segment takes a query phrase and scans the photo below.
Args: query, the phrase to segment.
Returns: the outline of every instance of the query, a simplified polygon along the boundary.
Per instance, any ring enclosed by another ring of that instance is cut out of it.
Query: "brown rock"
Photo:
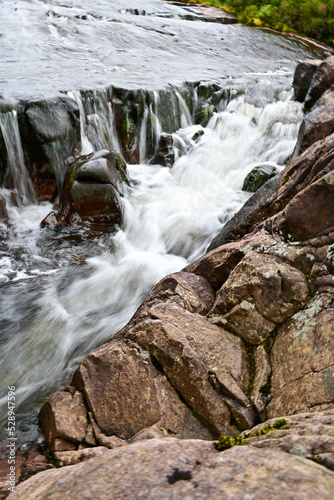
[[[284,420],[288,424],[284,425],[284,429],[274,430],[272,426],[277,423],[277,419],[272,419],[255,427],[249,432],[244,432],[242,435],[251,445],[262,449],[266,449],[270,448],[307,458],[321,464],[331,470],[334,470],[334,409],[325,411],[312,413],[303,413],[281,417],[280,421]],[[271,429],[268,433],[260,434],[263,430],[267,431]]]
[[[265,349],[263,345],[256,347],[254,355],[254,364],[255,374],[253,383],[253,387],[250,399],[262,420],[266,420],[266,407],[268,402],[267,398],[269,395],[271,388],[271,368],[269,356]]]
[[[215,294],[213,289],[206,279],[193,273],[181,271],[170,275],[164,278],[156,285],[135,316],[134,319],[139,315],[142,319],[145,316],[144,309],[149,313],[149,307],[158,301],[166,303],[175,303],[188,311],[197,313],[205,316],[210,311],[215,299]]]
[[[334,173],[333,171],[326,174],[294,197],[284,210],[268,222],[267,220],[268,228],[271,224],[272,230],[280,232],[286,239],[298,241],[304,241],[315,237],[331,230],[334,226]]]
[[[252,446],[236,446],[221,453],[214,450],[212,443],[198,440],[154,439],[109,451],[100,456],[75,466],[43,472],[18,486],[16,494],[11,495],[9,499],[23,500],[52,498],[59,499],[68,496],[72,498],[90,498],[126,500],[143,498],[148,499],[175,499],[183,498],[214,499],[251,498],[275,500],[281,498],[307,499],[311,497],[324,499],[332,499],[334,489],[334,473],[310,460],[282,451],[270,449],[259,449]]]
[[[330,88],[334,80],[334,56],[330,56],[321,63],[316,71],[305,100],[306,109],[310,109],[313,105],[321,96],[328,88]]]
[[[228,332],[207,322],[203,317],[197,314],[193,314],[174,304],[159,303],[150,307],[150,313],[151,317],[137,323],[133,328],[129,328],[125,335],[135,341],[151,354],[158,362],[169,381],[203,423],[216,435],[220,433],[234,432],[234,428],[229,425],[229,413],[219,394],[222,393],[228,398],[236,399],[243,405],[247,407],[249,403],[244,393],[248,386],[248,375],[246,353],[241,341],[236,337]],[[212,375],[216,381],[213,388]]]
[[[301,272],[274,256],[249,252],[234,269],[225,283],[217,294],[215,303],[212,310],[212,314],[219,315],[224,319],[228,312],[227,322],[231,322],[234,315],[240,314],[240,309],[230,310],[236,306],[244,304],[243,309],[243,317],[248,319],[250,328],[254,318],[254,325],[260,325],[258,332],[259,336],[267,336],[273,323],[279,324],[303,306],[308,298],[309,290],[305,276]],[[259,314],[266,319],[268,323],[260,323]],[[236,331],[237,324],[233,323]],[[256,338],[253,334],[255,343]]]
[[[314,297],[308,304],[306,308],[297,313],[288,321],[280,327],[271,354],[272,373],[271,388],[272,400],[268,407],[268,415],[271,417],[308,410],[323,405],[334,408],[334,349],[332,335],[334,324],[334,313],[331,294],[322,294]]]
[[[298,153],[301,154],[309,147],[316,142],[327,137],[334,132],[334,121],[333,117],[334,105],[334,91],[331,88],[322,95],[305,118],[299,133],[298,144]]]
[[[8,218],[8,214],[6,206],[6,200],[1,194],[0,196],[0,220],[6,219]]]
[[[100,445],[99,447],[87,448],[75,451],[66,451],[56,452],[54,455],[55,459],[59,461],[61,465],[73,465],[77,463],[85,461],[95,457],[100,456],[106,452],[109,449]]]
[[[73,395],[68,392],[55,392],[45,402],[42,407],[40,413],[40,426],[45,437],[47,446],[51,448],[57,437],[71,442],[80,442],[84,440],[86,434],[87,422],[87,411],[82,394],[77,392]]]
[[[98,425],[103,432],[110,436],[114,435],[123,439],[128,439],[144,428],[155,424],[161,417],[156,390],[153,379],[155,375],[155,370],[147,356],[134,343],[117,341],[105,345],[92,352],[81,362],[73,380],[73,384],[78,386],[84,393],[89,407]],[[138,391],[139,382],[142,388]]]

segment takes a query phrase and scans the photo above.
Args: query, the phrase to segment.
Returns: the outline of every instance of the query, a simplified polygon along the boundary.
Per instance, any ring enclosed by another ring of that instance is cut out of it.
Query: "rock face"
[[[287,419],[290,430],[276,430],[263,436],[246,439],[247,445],[234,447],[222,452],[217,452],[210,442],[200,440],[154,439],[129,445],[129,446],[108,451],[97,457],[79,465],[43,472],[20,485],[14,494],[9,495],[9,499],[30,499],[63,498],[68,495],[72,498],[130,499],[149,498],[177,499],[181,498],[216,499],[251,498],[266,499],[293,498],[306,500],[312,496],[321,499],[332,499],[334,491],[334,473],[327,466],[333,465],[333,413],[323,412],[319,415],[305,414]],[[259,432],[257,427],[254,433]]]
[[[259,498],[332,498],[334,494],[333,470],[334,346],[332,335],[334,324],[334,133],[315,141],[281,173],[263,186],[212,243],[208,253],[182,271],[166,277],[157,284],[126,326],[108,343],[94,350],[82,360],[67,391],[52,394],[41,408],[40,423],[48,445],[56,458],[68,464],[95,453],[103,455],[77,467],[43,473],[18,488],[18,498],[59,498],[69,491],[71,496],[109,498],[111,493],[120,498],[181,498],[244,498],[245,494]],[[100,180],[109,170],[94,158],[94,165],[83,168],[87,163],[74,165],[66,177],[74,184],[94,180],[98,172]],[[219,455],[209,442],[223,434],[239,443],[244,438],[248,446],[236,446]],[[311,84],[328,81],[331,65],[320,65]],[[284,416],[288,428],[277,428],[265,420]],[[314,107],[327,95],[325,89]]]

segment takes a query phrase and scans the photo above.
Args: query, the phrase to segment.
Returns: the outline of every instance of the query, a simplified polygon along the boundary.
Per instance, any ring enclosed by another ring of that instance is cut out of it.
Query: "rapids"
[[[165,275],[181,269],[204,253],[209,243],[222,226],[250,196],[241,190],[244,178],[255,165],[268,163],[282,169],[293,152],[303,114],[302,105],[294,101],[291,86],[293,69],[298,58],[323,57],[324,53],[291,38],[251,28],[185,20],[185,8],[158,0],[145,0],[135,15],[135,2],[118,0],[116,5],[99,0],[90,5],[87,0],[62,2],[35,0],[20,2],[9,1],[0,5],[2,20],[0,47],[4,57],[0,72],[2,102],[10,103],[10,109],[1,108],[0,128],[7,152],[7,172],[0,193],[7,201],[9,223],[0,223],[0,335],[1,355],[0,380],[1,426],[5,430],[7,386],[16,386],[18,446],[38,441],[37,415],[41,402],[54,390],[67,384],[78,363],[86,353],[111,338],[129,319],[153,286]],[[53,209],[49,202],[37,203],[25,166],[14,107],[19,100],[48,96],[63,90],[77,103],[80,112],[82,154],[103,147],[101,136],[107,134],[112,148],[121,151],[109,102],[104,116],[89,106],[80,89],[101,88],[105,85],[121,84],[126,87],[152,88],[196,80],[213,80],[224,89],[242,81],[243,91],[231,92],[228,99],[223,99],[206,127],[194,124],[194,117],[176,86],[174,95],[181,117],[181,128],[173,133],[183,147],[171,169],[151,164],[146,154],[147,122],[149,115],[155,119],[154,142],[156,148],[162,128],[159,121],[159,92],[143,113],[139,140],[140,164],[128,165],[131,182],[122,201],[123,224],[116,233],[91,239],[78,230],[77,236],[65,230],[58,232],[40,226],[40,222]],[[16,193],[19,203],[13,203],[12,190]],[[198,131],[203,132],[199,139],[193,139]],[[88,124],[88,114],[95,119]]]

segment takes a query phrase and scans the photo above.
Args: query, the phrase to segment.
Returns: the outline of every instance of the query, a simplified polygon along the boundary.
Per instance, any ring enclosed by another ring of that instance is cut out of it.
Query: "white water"
[[[133,182],[123,202],[124,219],[122,228],[114,235],[77,243],[66,239],[66,232],[58,235],[47,229],[40,229],[39,223],[51,209],[51,204],[32,204],[20,208],[9,206],[10,227],[1,226],[0,278],[4,284],[0,298],[0,322],[5,326],[1,333],[2,359],[0,377],[3,395],[8,385],[16,385],[21,414],[20,440],[24,441],[35,440],[37,431],[35,423],[37,408],[41,400],[71,376],[81,358],[92,349],[111,338],[129,319],[155,283],[167,274],[179,270],[202,254],[221,226],[240,208],[249,195],[241,191],[243,180],[252,167],[265,162],[281,168],[293,150],[302,116],[301,105],[290,100],[291,95],[282,92],[279,100],[259,105],[260,100],[249,103],[244,95],[227,104],[222,102],[222,111],[214,115],[197,144],[191,138],[202,127],[189,124],[190,114],[183,113],[188,127],[178,132],[189,152],[179,158],[171,169],[144,163],[128,166],[130,176]],[[9,193],[2,189],[10,202]]]
[[[29,176],[28,171],[25,165],[19,130],[16,110],[5,113],[0,113],[0,128],[5,144],[7,152],[7,160],[8,166],[4,181],[4,185],[9,184],[13,187],[13,191],[18,194],[17,202],[24,205],[36,201],[34,191],[31,180]]]

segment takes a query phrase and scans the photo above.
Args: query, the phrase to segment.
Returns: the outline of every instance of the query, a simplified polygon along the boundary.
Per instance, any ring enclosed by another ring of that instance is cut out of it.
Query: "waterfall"
[[[7,167],[3,183],[5,187],[12,189],[18,194],[17,201],[18,204],[26,205],[29,203],[36,201],[34,189],[27,169],[25,164],[20,135],[16,110],[5,113],[0,113],[0,127],[6,148],[7,156]]]
[[[148,118],[161,116],[161,102],[156,94],[150,94],[150,102],[143,110],[140,128],[140,164],[128,165],[131,187],[122,200],[124,211],[122,228],[112,236],[107,235],[91,240],[83,238],[80,244],[69,244],[67,233],[51,233],[46,229],[40,229],[38,221],[42,219],[50,206],[33,205],[25,207],[11,219],[11,236],[3,240],[7,250],[5,258],[8,265],[3,272],[4,285],[0,297],[0,322],[7,327],[2,333],[2,363],[0,369],[0,377],[3,395],[7,385],[16,385],[21,442],[33,440],[37,437],[36,417],[38,402],[70,377],[78,363],[87,352],[111,338],[130,318],[155,283],[168,273],[180,270],[200,256],[225,222],[239,209],[250,195],[241,191],[244,178],[255,165],[265,162],[281,168],[293,150],[302,116],[302,104],[293,101],[284,93],[273,96],[270,102],[266,99],[250,99],[248,94],[238,95],[223,104],[222,111],[216,112],[205,128],[192,124],[183,99],[172,91],[171,102],[177,103],[185,126],[172,135],[182,146],[181,155],[170,169],[147,162],[145,136],[156,145],[161,129],[160,118],[151,129],[152,137],[148,133]],[[92,94],[82,102],[78,94],[72,93],[81,108],[81,117],[87,118],[87,111],[98,111]],[[111,131],[110,114],[104,104],[106,123]],[[193,137],[199,129],[203,134],[194,142]],[[260,89],[254,88],[254,97]]]
[[[80,117],[80,123],[81,145],[81,154],[86,155],[94,151],[94,148],[87,136],[86,129],[86,118],[82,100],[81,98],[80,91],[75,90],[67,93],[69,97],[73,99],[77,104],[79,109]]]

